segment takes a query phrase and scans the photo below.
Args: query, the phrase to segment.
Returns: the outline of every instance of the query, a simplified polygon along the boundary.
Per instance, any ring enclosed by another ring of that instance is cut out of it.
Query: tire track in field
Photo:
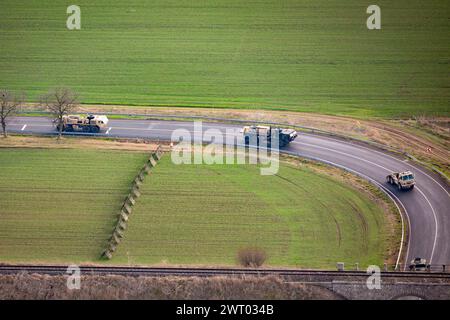
[[[315,201],[321,205],[329,215],[333,220],[334,221],[337,233],[338,243],[339,248],[341,245],[341,241],[342,239],[340,226],[337,220],[334,215],[333,215],[325,204],[320,200],[316,198],[315,197]],[[278,174],[274,175],[289,183],[303,190],[308,194],[311,194],[311,192],[307,190],[307,189],[291,180],[285,177],[283,177]]]

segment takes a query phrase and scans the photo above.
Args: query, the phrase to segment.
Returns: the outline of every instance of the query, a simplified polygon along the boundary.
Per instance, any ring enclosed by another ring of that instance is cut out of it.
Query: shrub
[[[254,247],[249,247],[251,248],[244,248],[238,251],[238,260],[239,264],[245,267],[259,267],[263,265],[267,258],[267,256],[266,252],[262,249]]]

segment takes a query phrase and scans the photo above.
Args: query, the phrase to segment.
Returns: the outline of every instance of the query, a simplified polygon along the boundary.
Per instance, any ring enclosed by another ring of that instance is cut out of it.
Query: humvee
[[[386,181],[391,184],[397,186],[398,190],[405,190],[403,189],[409,190],[413,189],[415,185],[415,179],[414,174],[410,171],[406,171],[402,172],[395,172],[390,174],[386,177]]]
[[[416,258],[412,260],[410,265],[409,268],[412,271],[424,271],[428,269],[431,266],[427,265],[427,260],[419,257],[416,257]]]

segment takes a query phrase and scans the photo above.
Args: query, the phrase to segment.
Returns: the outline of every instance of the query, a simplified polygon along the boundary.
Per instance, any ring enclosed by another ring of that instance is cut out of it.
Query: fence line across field
[[[130,190],[122,205],[117,221],[107,245],[106,249],[102,252],[102,256],[111,259],[119,244],[124,236],[128,221],[134,206],[141,193],[139,189],[144,181],[146,175],[150,174],[151,168],[153,168],[162,157],[162,149],[160,144],[155,151],[152,152],[132,182]]]

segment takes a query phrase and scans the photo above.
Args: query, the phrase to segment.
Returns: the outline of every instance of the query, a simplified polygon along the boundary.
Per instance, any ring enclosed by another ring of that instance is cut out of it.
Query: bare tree
[[[18,95],[13,95],[10,91],[4,90],[0,90],[0,102],[1,106],[0,111],[0,120],[4,137],[7,138],[7,132],[6,128],[8,119],[16,114],[18,110],[24,99],[24,94]]]
[[[42,103],[50,112],[54,118],[54,122],[58,130],[58,139],[60,139],[62,135],[63,127],[63,120],[64,116],[75,111],[78,106],[78,99],[76,94],[71,90],[67,88],[57,88],[50,91],[42,97]]]

